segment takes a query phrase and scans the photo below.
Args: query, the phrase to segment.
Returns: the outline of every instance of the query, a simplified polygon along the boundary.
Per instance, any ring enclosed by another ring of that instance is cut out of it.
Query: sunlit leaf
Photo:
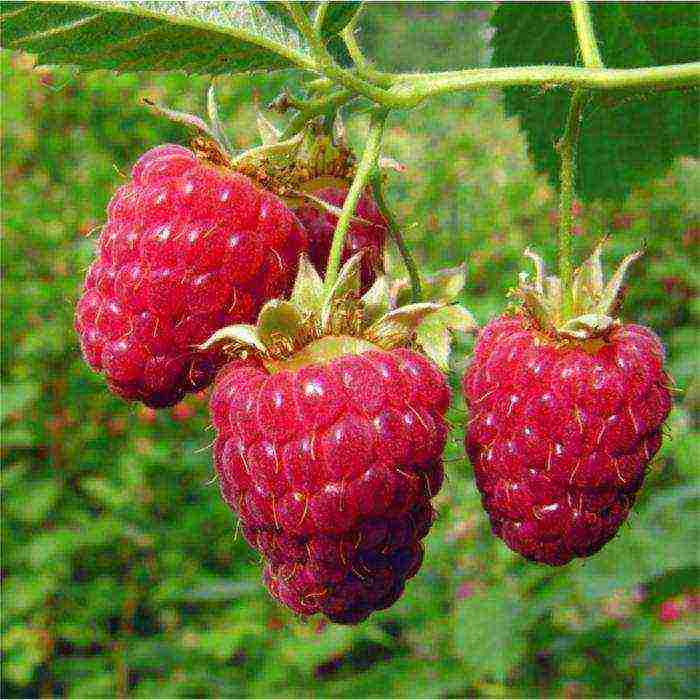
[[[221,74],[310,66],[305,43],[295,31],[253,2],[169,2],[111,0],[64,3],[23,2],[17,3],[3,2],[1,6],[2,47],[37,54],[39,64],[74,64],[85,70],[108,69],[121,72],[183,70],[188,73]]]

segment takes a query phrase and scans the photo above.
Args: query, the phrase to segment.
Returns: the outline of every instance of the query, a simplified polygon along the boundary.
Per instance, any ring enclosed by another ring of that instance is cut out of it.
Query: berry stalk
[[[568,115],[564,134],[558,143],[557,148],[561,159],[559,213],[560,217],[559,236],[559,276],[562,284],[563,316],[568,316],[572,313],[573,299],[572,290],[573,268],[572,206],[575,184],[576,154],[583,108],[587,97],[583,91],[578,90],[573,94]]]
[[[400,253],[407,271],[411,285],[412,293],[412,301],[417,304],[423,300],[420,278],[418,267],[403,239],[399,225],[385,200],[380,175],[376,172],[372,179],[373,193],[375,201],[382,215],[388,224],[390,233]]]
[[[344,203],[341,214],[338,219],[330,250],[326,274],[324,280],[324,292],[326,296],[329,294],[337,278],[345,242],[345,237],[358,201],[368,182],[379,156],[388,110],[384,108],[379,108],[372,112],[368,137],[362,157],[357,167],[356,173]]]
[[[575,186],[576,159],[582,111],[586,101],[586,93],[579,88],[573,93],[564,134],[558,145],[558,149],[561,157],[560,188],[559,273],[562,285],[563,316],[567,317],[573,312],[573,292],[572,288],[573,274],[572,203]],[[593,27],[590,9],[586,0],[571,0],[571,7],[579,48],[586,67],[599,69],[604,67]]]
[[[584,63],[587,68],[603,68],[604,66],[595,35],[589,6],[587,0],[571,0],[571,8],[580,50]]]

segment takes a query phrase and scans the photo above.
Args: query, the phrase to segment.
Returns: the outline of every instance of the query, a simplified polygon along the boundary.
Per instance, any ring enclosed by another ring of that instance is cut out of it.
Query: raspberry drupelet
[[[626,520],[644,479],[647,468],[662,443],[662,426],[671,409],[670,380],[664,370],[664,351],[658,336],[643,326],[619,323],[600,312],[590,335],[579,329],[592,317],[581,316],[581,324],[562,325],[583,335],[580,339],[545,329],[526,309],[514,315],[498,317],[481,330],[475,347],[473,361],[463,379],[463,391],[470,413],[465,443],[481,496],[494,533],[527,559],[552,565],[563,565],[576,557],[588,557],[603,548]]]
[[[224,325],[252,321],[265,300],[287,293],[296,273],[299,256],[306,248],[306,233],[294,214],[277,196],[257,186],[248,177],[201,161],[192,151],[177,145],[163,145],[146,152],[133,167],[131,179],[116,192],[108,207],[108,217],[99,240],[97,258],[90,266],[74,321],[85,359],[95,371],[104,373],[111,391],[128,400],[137,400],[156,408],[175,404],[188,392],[196,392],[210,384],[223,358],[218,351],[199,351],[194,347]]]
[[[223,497],[240,519],[246,540],[265,557],[264,580],[272,596],[300,615],[323,613],[333,622],[355,624],[365,619],[371,612],[389,607],[402,595],[406,581],[417,573],[423,557],[422,541],[433,521],[432,497],[439,491],[443,478],[442,454],[447,432],[444,416],[451,397],[444,378],[432,362],[408,348],[388,351],[375,350],[338,356],[328,361],[271,373],[264,366],[235,362],[220,371],[211,399],[211,411],[217,436],[213,455]]]

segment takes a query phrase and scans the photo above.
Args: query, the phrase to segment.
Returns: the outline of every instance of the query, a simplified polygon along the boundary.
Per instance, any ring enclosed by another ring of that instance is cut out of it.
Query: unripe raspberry
[[[481,331],[474,352],[474,359],[463,380],[463,392],[471,413],[465,442],[484,506],[489,515],[494,533],[512,548],[532,560],[557,566],[595,553],[611,539],[628,516],[644,478],[647,467],[661,445],[661,428],[671,408],[662,344],[650,329],[630,324],[613,327],[606,337],[583,341],[552,342],[523,315],[496,318]]]
[[[83,295],[78,303],[75,322],[85,359],[93,369],[104,373],[110,388],[124,399],[141,401],[152,408],[176,404],[187,392],[199,391],[210,383],[223,358],[218,351],[201,352],[194,347],[224,325],[252,321],[265,300],[287,293],[294,279],[300,253],[306,249],[306,233],[294,215],[277,196],[256,186],[248,177],[203,163],[188,149],[175,145],[164,145],[146,152],[133,167],[131,180],[118,189],[107,209],[108,218],[99,240],[98,255],[87,273]]]
[[[239,517],[246,540],[266,557],[264,580],[272,595],[300,615],[323,613],[334,622],[357,623],[374,611],[388,607],[401,596],[406,580],[416,574],[422,562],[422,540],[429,531],[433,517],[431,499],[440,489],[443,478],[441,456],[447,433],[444,417],[450,392],[440,372],[430,361],[407,349],[343,355],[329,361],[270,374],[265,367],[236,362],[219,372],[211,400],[211,413],[217,433],[214,459],[224,499]]]

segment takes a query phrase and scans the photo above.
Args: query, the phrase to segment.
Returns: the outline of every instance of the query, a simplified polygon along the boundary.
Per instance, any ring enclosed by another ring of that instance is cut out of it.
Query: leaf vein
[[[89,15],[69,23],[63,24],[51,29],[38,31],[24,36],[9,43],[9,47],[19,46],[46,38],[54,37],[63,33],[77,29],[103,16],[104,12],[98,12],[93,15]]]

